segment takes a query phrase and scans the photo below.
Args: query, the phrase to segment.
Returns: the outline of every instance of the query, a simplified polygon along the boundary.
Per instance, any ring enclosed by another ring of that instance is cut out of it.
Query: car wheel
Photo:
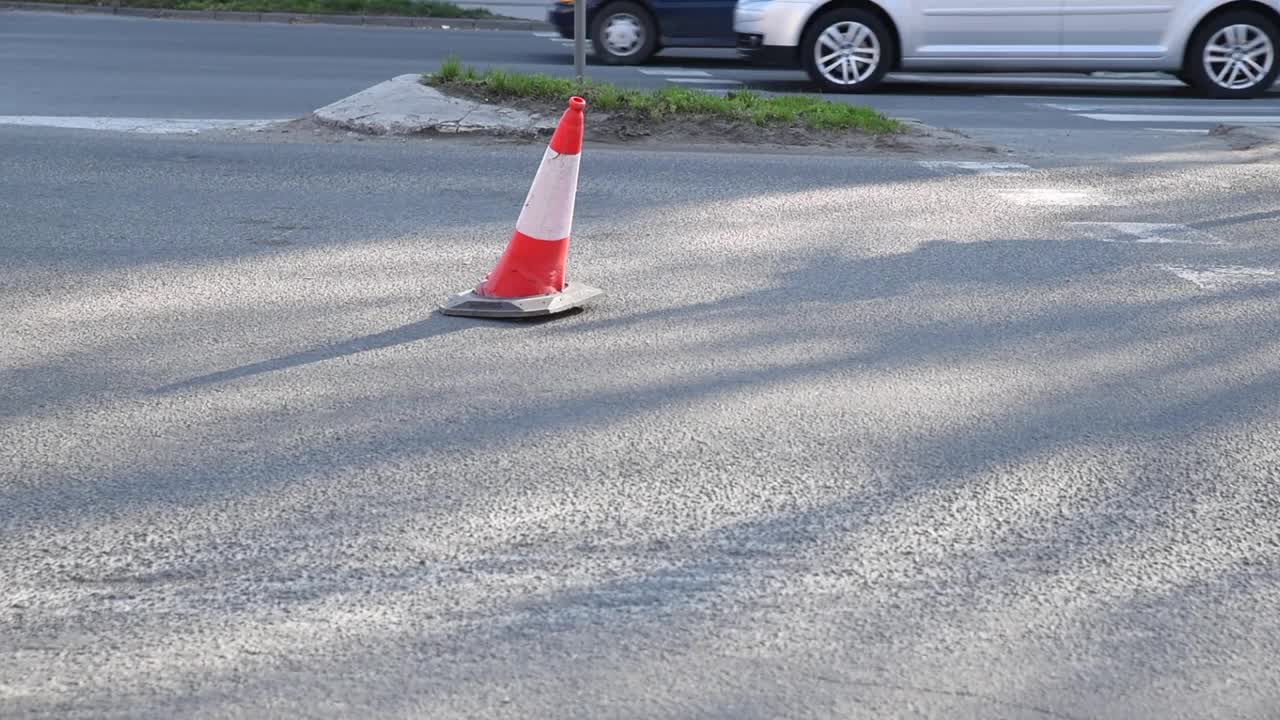
[[[840,93],[870,92],[880,84],[892,64],[896,51],[894,38],[876,15],[861,9],[838,9],[821,16],[806,32],[801,50],[805,68],[811,78],[827,92]]]
[[[1249,11],[1232,11],[1211,19],[1200,27],[1191,40],[1183,73],[1189,83],[1202,94],[1213,98],[1236,99],[1256,98],[1271,88],[1280,72],[1280,62],[1277,57],[1280,40],[1275,25],[1262,15]]]
[[[632,2],[616,2],[603,7],[597,13],[590,32],[595,53],[605,64],[621,65],[640,64],[648,61],[657,50],[658,42],[656,23],[646,9]]]

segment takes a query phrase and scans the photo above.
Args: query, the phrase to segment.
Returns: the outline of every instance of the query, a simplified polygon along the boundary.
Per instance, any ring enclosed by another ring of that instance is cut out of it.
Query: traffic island
[[[436,73],[399,76],[313,112],[313,119],[328,127],[376,135],[423,135],[486,134],[540,140],[550,136],[566,97],[585,97],[591,118],[586,135],[587,142],[687,146],[746,145],[896,151],[943,154],[953,150],[965,154],[998,152],[997,148],[972,140],[960,133],[933,128],[917,122],[890,118],[869,107],[802,95],[766,95],[745,90],[718,94],[681,87],[639,90],[591,81],[580,84],[572,79],[497,70],[479,71],[450,58]]]

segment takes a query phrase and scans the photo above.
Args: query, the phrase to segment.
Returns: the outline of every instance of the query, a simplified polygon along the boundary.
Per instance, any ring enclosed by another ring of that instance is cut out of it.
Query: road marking
[[[950,169],[970,171],[978,175],[991,176],[998,176],[1013,175],[1032,170],[1029,166],[1021,163],[1003,162],[956,161],[917,161],[920,165],[928,169],[939,171]]]
[[[708,84],[731,85],[742,85],[741,81],[736,80],[712,78],[671,77],[666,79],[670,82],[689,84]]]
[[[1260,113],[1280,111],[1280,105],[1273,103],[1261,103],[1244,107],[1238,102],[1204,102],[1190,103],[1182,102],[1137,104],[1123,103],[1065,103],[1061,102],[1039,103],[1045,107],[1071,112],[1159,112],[1171,110],[1190,111],[1219,111],[1230,110],[1236,112]]]
[[[1057,101],[1070,100],[1075,100],[1086,101],[1092,99],[1085,97],[1076,97],[1056,95],[1045,96],[1043,95],[1018,94],[986,94],[978,97],[990,99],[1038,100],[1053,100]]]
[[[1032,206],[1077,206],[1098,205],[1106,203],[1103,199],[1088,191],[1065,190],[1050,188],[1039,188],[1004,192],[1000,193],[1001,197],[1017,204]]]
[[[1108,122],[1180,123],[1205,123],[1247,125],[1280,125],[1280,115],[1170,115],[1124,114],[1102,113],[1080,113],[1081,117]]]
[[[548,38],[556,38],[558,39],[562,37],[559,32],[551,31],[537,31],[533,33],[535,37]]]
[[[1054,77],[992,74],[971,74],[967,75],[944,73],[932,75],[905,73],[889,73],[885,79],[944,84],[962,82],[966,83],[1005,84],[1012,85],[1033,83],[1038,85],[1055,86],[1130,86],[1179,87],[1184,85],[1175,79],[1166,80],[1154,79],[1114,79],[1093,77],[1082,75],[1078,77]]]
[[[1206,135],[1211,131],[1209,129],[1173,128],[1144,128],[1145,131],[1157,132],[1175,134],[1183,134]]]
[[[677,68],[638,68],[638,71],[643,74],[657,76],[669,76],[674,77],[678,76],[697,77],[711,77],[710,73],[700,70]]]
[[[1202,266],[1196,267],[1173,265],[1162,265],[1161,268],[1184,280],[1191,282],[1201,289],[1210,289],[1233,285],[1265,283],[1280,280],[1280,271],[1263,268],[1236,266]]]
[[[1183,224],[1168,223],[1117,222],[1102,221],[1098,222],[1071,222],[1066,225],[1086,231],[1092,241],[1111,243],[1156,244],[1224,245],[1223,241],[1207,232],[1195,230]]]
[[[6,125],[128,132],[150,134],[192,134],[207,130],[224,129],[257,129],[278,123],[288,122],[288,119],[178,119],[39,116],[0,116],[0,125]]]

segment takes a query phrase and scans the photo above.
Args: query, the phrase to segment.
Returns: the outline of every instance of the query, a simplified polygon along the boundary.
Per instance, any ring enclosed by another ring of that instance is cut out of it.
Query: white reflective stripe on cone
[[[531,238],[550,241],[560,241],[570,236],[574,211],[580,159],[580,155],[560,155],[548,148],[527,197],[516,225],[516,230]]]

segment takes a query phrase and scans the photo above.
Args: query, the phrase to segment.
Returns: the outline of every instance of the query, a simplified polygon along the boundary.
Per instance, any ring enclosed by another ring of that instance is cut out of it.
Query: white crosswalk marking
[[[714,77],[707,71],[694,69],[680,68],[648,67],[650,68],[636,68],[639,73],[650,76],[661,77],[669,82],[681,84],[689,84],[733,86],[744,84],[741,81]]]
[[[1066,102],[1035,103],[1040,107],[1067,112],[1081,118],[1110,123],[1139,123],[1150,126],[1189,124],[1198,125],[1280,125],[1280,105],[1269,103],[1258,105],[1242,104],[1238,102],[1224,102],[1205,101],[1172,103]]]
[[[1205,290],[1237,285],[1280,281],[1280,272],[1266,268],[1235,266],[1198,266],[1162,265],[1162,269]]]
[[[743,85],[743,81],[715,77],[708,71],[688,68],[670,67],[635,67],[640,74],[663,79],[667,82],[688,85],[705,85],[708,92],[722,92],[716,90],[715,86],[726,87]],[[536,37],[542,38],[563,46],[573,46],[574,39],[564,38],[557,32],[545,31],[531,32]]]
[[[1158,244],[1181,245],[1220,245],[1224,244],[1220,239],[1206,232],[1193,229],[1183,224],[1165,223],[1094,221],[1096,222],[1070,222],[1069,226],[1081,231],[1093,241],[1110,243]]]
[[[1218,112],[1222,113],[1243,111],[1248,113],[1265,112],[1274,112],[1279,108],[1274,105],[1267,105],[1260,111],[1254,106],[1231,101],[1223,102],[1208,102],[1182,103],[1065,103],[1061,102],[1043,103],[1042,106],[1064,111],[1082,113],[1089,112],[1160,113],[1172,111]]]
[[[967,171],[977,175],[992,176],[1014,175],[1032,170],[1029,166],[1021,163],[1007,162],[961,161],[917,161],[920,165],[928,169],[937,171],[956,170]]]
[[[666,79],[670,82],[686,84],[706,84],[729,85],[741,85],[742,81],[727,79],[709,78],[671,77]]]
[[[1179,81],[1172,78],[1161,78],[1157,77],[1124,79],[1086,76],[1023,75],[942,73],[937,75],[910,73],[889,73],[886,79],[890,81],[913,82],[935,84],[1005,84],[1009,85],[1032,84],[1039,87],[1100,87],[1123,86],[1163,87],[1186,87]]]
[[[1080,113],[1080,117],[1107,122],[1132,123],[1199,123],[1249,125],[1280,125],[1280,115],[1197,115],[1175,114],[1164,115],[1156,114],[1084,113]]]
[[[1019,205],[1047,207],[1060,206],[1090,206],[1112,204],[1119,204],[1114,201],[1087,190],[1067,190],[1055,188],[1029,188],[1020,190],[999,193],[1000,197]]]
[[[638,68],[639,72],[646,75],[676,77],[711,77],[711,74],[705,71],[699,70],[679,68]]]
[[[171,119],[155,118],[89,117],[75,116],[0,116],[0,125],[6,125],[153,134],[192,134],[213,130],[259,130],[274,124],[288,122],[286,118],[274,119],[204,119],[182,118]]]

